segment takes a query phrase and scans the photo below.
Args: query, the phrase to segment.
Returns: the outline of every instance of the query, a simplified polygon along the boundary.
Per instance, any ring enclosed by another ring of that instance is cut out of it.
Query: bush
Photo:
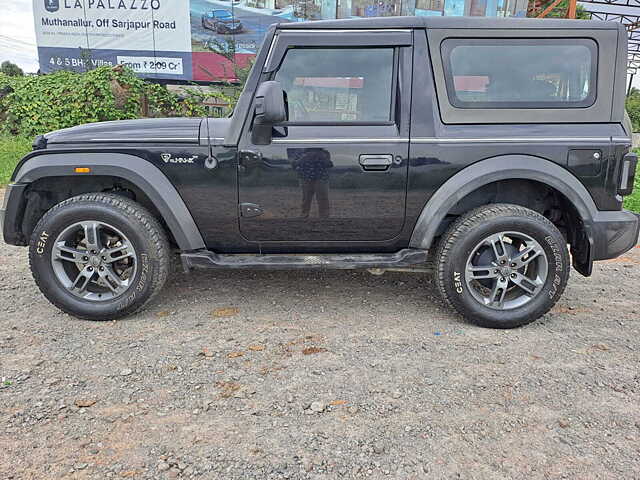
[[[19,160],[31,150],[31,140],[26,138],[18,137],[12,137],[0,135],[0,188],[8,183],[12,173]]]
[[[0,65],[0,72],[9,76],[23,76],[24,74],[23,70],[17,65],[9,61],[3,61]]]
[[[128,68],[118,67],[102,67],[83,73],[60,71],[49,75],[17,77],[0,74],[0,128],[5,133],[32,137],[39,134],[84,123],[158,116],[205,116],[205,110],[201,103],[201,97],[196,95],[183,98],[169,91],[164,86],[146,81],[138,77]]]
[[[632,123],[633,131],[636,132],[640,131],[640,92],[636,88],[632,88],[629,95],[626,97],[625,107],[628,114]]]
[[[624,208],[635,212],[640,214],[640,171],[638,171],[635,178],[634,189],[632,195],[625,197],[624,204]],[[640,149],[633,150],[640,156]]]
[[[625,202],[624,205],[626,209],[633,211],[640,214],[640,175],[636,175],[635,187],[632,195],[625,198]]]

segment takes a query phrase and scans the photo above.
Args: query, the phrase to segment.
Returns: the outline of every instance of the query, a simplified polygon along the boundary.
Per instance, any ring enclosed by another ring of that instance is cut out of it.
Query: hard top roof
[[[555,19],[477,17],[458,17],[446,16],[432,17],[398,16],[396,17],[381,17],[329,20],[283,23],[277,24],[277,29],[393,29],[401,28],[464,29],[559,29],[563,30],[576,29],[598,29],[617,30],[625,28],[618,22],[591,20]]]

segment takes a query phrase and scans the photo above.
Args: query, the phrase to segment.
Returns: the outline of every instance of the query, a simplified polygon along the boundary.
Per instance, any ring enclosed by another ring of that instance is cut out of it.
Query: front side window
[[[287,98],[290,123],[329,123],[352,122],[377,123],[392,121],[392,91],[394,68],[394,48],[295,48],[288,50],[274,79],[280,82]]]
[[[451,104],[458,108],[578,108],[589,107],[595,102],[596,86],[597,44],[591,39],[503,39],[447,39],[442,44],[442,55],[447,93]]]

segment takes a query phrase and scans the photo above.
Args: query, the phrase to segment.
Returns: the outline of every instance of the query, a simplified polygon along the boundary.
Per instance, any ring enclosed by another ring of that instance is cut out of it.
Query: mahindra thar
[[[31,271],[43,295],[57,307],[77,317],[94,320],[116,319],[140,310],[164,287],[173,249],[178,251],[185,270],[196,268],[296,269],[301,268],[423,269],[429,264],[442,297],[468,321],[487,327],[508,328],[524,325],[547,313],[564,291],[571,268],[588,277],[595,261],[617,257],[637,244],[639,217],[622,209],[623,199],[633,188],[637,157],[631,151],[631,126],[624,109],[627,50],[627,35],[621,23],[591,21],[430,17],[394,17],[278,24],[270,28],[231,118],[160,118],[97,123],[56,131],[35,138],[34,149],[18,164],[6,193],[2,215],[5,243],[28,246]]]

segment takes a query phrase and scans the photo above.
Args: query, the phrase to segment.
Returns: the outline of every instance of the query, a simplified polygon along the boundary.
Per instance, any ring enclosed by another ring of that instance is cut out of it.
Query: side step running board
[[[427,259],[427,251],[416,249],[404,249],[395,253],[383,254],[321,254],[317,255],[295,254],[270,254],[266,255],[252,254],[219,254],[209,251],[200,251],[189,253],[181,253],[181,259],[186,273],[192,268],[265,269],[360,269],[406,267],[424,263]]]

